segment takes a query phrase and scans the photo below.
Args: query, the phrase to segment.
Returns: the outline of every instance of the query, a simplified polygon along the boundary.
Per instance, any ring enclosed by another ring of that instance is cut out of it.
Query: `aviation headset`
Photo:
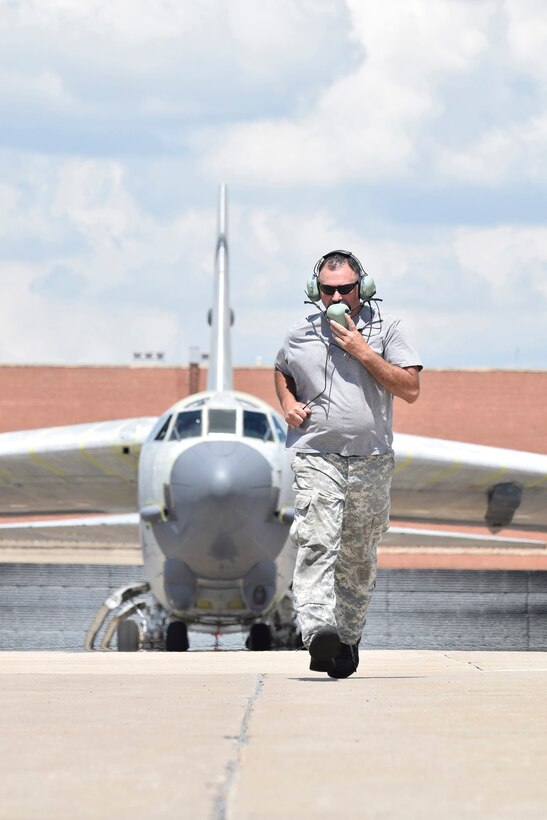
[[[306,287],[306,294],[311,301],[316,302],[320,300],[319,275],[320,271],[325,262],[334,255],[340,255],[352,260],[358,268],[359,298],[363,303],[368,302],[376,294],[376,287],[373,278],[366,273],[362,265],[358,259],[353,253],[343,250],[333,250],[321,257],[315,265],[312,275],[308,279]]]

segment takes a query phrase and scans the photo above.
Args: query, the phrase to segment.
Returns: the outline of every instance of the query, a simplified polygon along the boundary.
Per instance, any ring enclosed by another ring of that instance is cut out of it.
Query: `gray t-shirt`
[[[346,456],[368,456],[392,452],[392,429],[393,396],[372,377],[363,365],[337,345],[328,321],[322,313],[318,312],[308,316],[291,327],[282,347],[277,354],[275,368],[295,381],[298,401],[305,403],[313,400],[310,406],[311,414],[301,426],[288,430],[287,447],[304,452],[335,453]],[[354,322],[372,349],[390,363],[402,367],[416,366],[422,368],[420,357],[410,342],[401,321],[366,304]]]

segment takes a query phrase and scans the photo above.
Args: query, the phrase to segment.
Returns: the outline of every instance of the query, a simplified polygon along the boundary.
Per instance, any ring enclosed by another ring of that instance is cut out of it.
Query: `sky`
[[[218,185],[228,185],[231,295],[235,318],[232,345],[235,365],[272,364],[288,327],[306,313],[304,287],[318,257],[337,247],[352,250],[375,280],[384,311],[403,317],[426,367],[546,368],[547,338],[547,0],[215,0],[0,0],[0,363],[130,364],[136,352],[163,352],[166,364],[186,364],[191,346],[209,350],[207,315],[212,299]]]

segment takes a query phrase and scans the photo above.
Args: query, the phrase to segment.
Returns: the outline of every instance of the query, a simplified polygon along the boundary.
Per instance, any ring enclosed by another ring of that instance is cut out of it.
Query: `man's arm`
[[[296,386],[292,377],[286,375],[276,368],[274,372],[275,385],[277,396],[283,411],[285,420],[290,428],[295,428],[301,425],[310,414],[311,410],[302,403],[298,401],[296,393]]]
[[[348,317],[348,328],[344,328],[337,323],[331,321],[331,327],[336,339],[337,344],[360,362],[380,385],[391,393],[409,403],[417,401],[420,392],[419,367],[399,367],[388,362],[373,350],[356,328],[355,323]]]

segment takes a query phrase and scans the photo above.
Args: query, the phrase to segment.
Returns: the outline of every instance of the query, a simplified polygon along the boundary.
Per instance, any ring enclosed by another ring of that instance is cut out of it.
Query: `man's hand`
[[[311,409],[307,406],[300,402],[295,402],[289,407],[284,406],[284,417],[286,422],[291,429],[299,427],[307,418],[311,413]]]
[[[334,321],[330,322],[331,327],[336,344],[361,363],[375,380],[394,395],[412,404],[418,398],[420,390],[419,377],[420,368],[416,366],[402,367],[391,364],[373,350],[359,332],[351,318],[346,315],[348,325],[346,329]]]
[[[338,346],[355,358],[359,359],[365,353],[368,346],[362,335],[357,329],[349,314],[346,314],[347,328],[334,321],[330,321],[330,326]]]
[[[307,418],[311,413],[311,409],[297,399],[297,395],[296,386],[293,378],[276,369],[274,375],[276,392],[283,411],[285,421],[291,429],[299,427]]]

